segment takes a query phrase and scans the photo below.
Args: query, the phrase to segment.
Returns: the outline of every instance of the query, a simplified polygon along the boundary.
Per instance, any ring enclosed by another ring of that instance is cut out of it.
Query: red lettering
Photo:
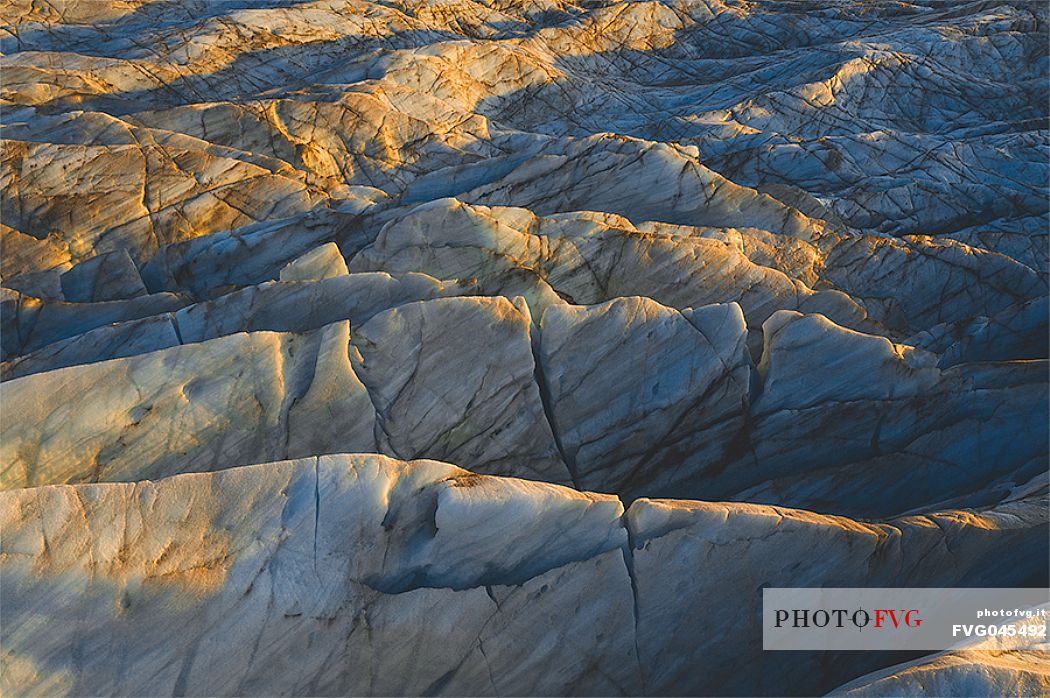
[[[882,622],[887,615],[894,628],[899,627],[899,622],[896,615],[896,611],[892,609],[875,609],[875,628],[883,628]]]
[[[900,628],[902,622],[908,627],[918,627],[922,624],[922,619],[918,617],[919,611],[916,609],[907,610],[901,609],[875,609],[875,622],[874,624],[876,628],[883,628],[886,620],[887,626],[891,624],[893,628]]]

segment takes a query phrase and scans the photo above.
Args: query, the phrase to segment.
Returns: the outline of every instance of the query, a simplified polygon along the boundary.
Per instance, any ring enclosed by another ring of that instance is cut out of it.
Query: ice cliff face
[[[541,695],[978,694],[1050,692],[1046,655],[1015,650],[908,657],[879,653],[761,651],[761,588],[769,586],[1046,586],[1048,582],[1048,63],[1046,7],[1036,2],[849,1],[461,2],[454,1],[8,2],[1,34],[0,369],[0,685],[5,695]]]

